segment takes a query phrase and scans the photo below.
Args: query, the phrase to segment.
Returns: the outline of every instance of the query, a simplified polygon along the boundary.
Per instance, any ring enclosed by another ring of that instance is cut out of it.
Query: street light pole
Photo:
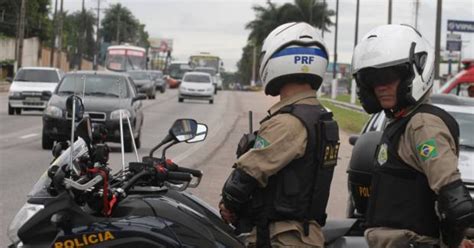
[[[57,23],[57,10],[58,0],[55,0],[55,5],[53,17],[53,29],[52,27],[53,34],[51,39],[51,43],[50,60],[50,64],[49,62],[50,67],[53,67],[54,65],[54,57],[55,49],[56,35],[57,27],[56,29]]]
[[[389,0],[388,7],[388,24],[391,24],[392,22],[392,0]]]
[[[100,54],[100,38],[99,34],[100,20],[100,1],[102,0],[97,0],[98,2],[97,11],[96,36],[96,49],[94,57],[93,69],[96,70],[98,69],[98,66]]]
[[[19,28],[18,33],[19,31],[18,38],[19,39],[18,46],[17,64],[17,68],[21,68],[22,66],[23,48],[24,38],[25,20],[26,8],[27,0],[23,0],[21,1],[20,18]]]
[[[60,10],[59,17],[59,22],[58,41],[58,48],[57,59],[56,64],[57,62],[57,68],[61,68],[61,60],[62,46],[63,21],[64,22],[63,16],[64,18],[63,6],[64,0],[61,0]]]
[[[440,75],[439,77],[440,52],[440,43],[441,29],[442,9],[442,0],[438,0],[437,3],[436,25],[435,36],[435,84],[439,84]],[[436,86],[437,85],[433,86],[436,87]]]
[[[357,45],[358,39],[358,35],[359,17],[359,8],[360,2],[361,1],[357,0],[356,5],[356,13],[355,30],[354,47]],[[351,104],[355,104],[356,96],[356,83],[354,77],[351,82],[351,97],[350,102]]]
[[[332,89],[332,93],[331,98],[334,99],[336,98],[337,90],[337,74],[336,70],[337,62],[337,48],[338,28],[338,16],[339,4],[339,0],[336,0],[336,11],[335,30],[334,49],[334,53],[333,72],[333,81],[331,89]]]

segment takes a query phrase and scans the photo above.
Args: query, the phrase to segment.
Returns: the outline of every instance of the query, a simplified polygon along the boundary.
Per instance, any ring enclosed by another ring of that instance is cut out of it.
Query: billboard
[[[447,27],[448,31],[457,32],[474,32],[474,21],[470,21],[452,20],[448,20],[448,22]]]
[[[172,39],[160,38],[151,38],[149,39],[150,45],[150,49],[155,51],[164,52],[172,51],[173,49],[173,41]]]

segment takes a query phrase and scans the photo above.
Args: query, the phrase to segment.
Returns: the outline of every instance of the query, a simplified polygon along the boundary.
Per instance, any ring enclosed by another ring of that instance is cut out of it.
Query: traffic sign
[[[448,33],[446,41],[447,41],[446,46],[446,50],[451,51],[459,51],[461,50],[462,44],[461,35],[459,34]]]
[[[452,20],[448,20],[448,21],[447,27],[448,31],[462,32],[474,32],[474,21],[470,21]]]

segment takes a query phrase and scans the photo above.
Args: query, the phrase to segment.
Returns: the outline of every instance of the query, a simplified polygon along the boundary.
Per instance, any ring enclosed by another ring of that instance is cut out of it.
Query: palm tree
[[[319,1],[313,0],[294,0],[294,4],[289,3],[285,4],[281,7],[284,14],[284,22],[306,22],[313,26],[325,31],[329,31],[328,27],[334,24],[332,22],[329,17],[335,15],[334,11],[327,9],[327,4]]]

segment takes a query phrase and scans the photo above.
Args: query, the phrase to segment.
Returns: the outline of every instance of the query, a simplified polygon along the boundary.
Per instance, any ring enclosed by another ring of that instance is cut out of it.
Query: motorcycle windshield
[[[61,166],[65,164],[70,164],[71,147],[67,148],[60,156],[56,158],[41,176],[30,191],[27,196],[28,200],[28,203],[37,204],[42,204],[48,199],[54,198],[52,197],[47,190],[51,183],[51,178],[48,177],[48,171],[50,167],[55,166]],[[77,159],[87,153],[88,149],[86,143],[83,139],[79,137],[74,143],[73,148],[74,146],[73,160]],[[73,170],[75,166],[73,163]]]

